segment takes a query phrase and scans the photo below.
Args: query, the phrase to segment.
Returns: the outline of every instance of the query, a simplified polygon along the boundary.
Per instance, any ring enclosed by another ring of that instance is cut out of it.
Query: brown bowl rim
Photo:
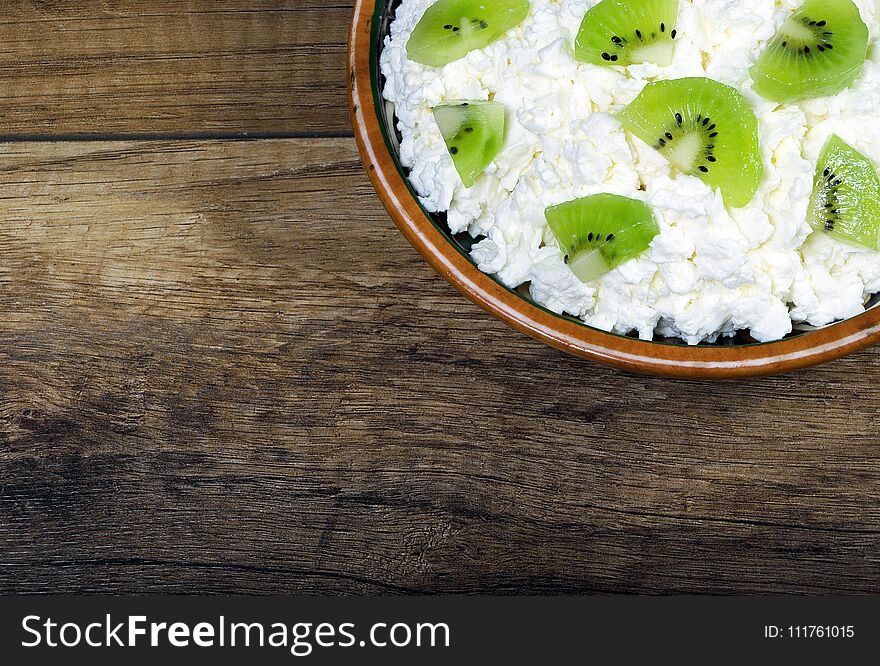
[[[437,228],[410,192],[387,145],[376,109],[372,75],[372,44],[373,22],[377,0],[356,0],[348,43],[350,115],[361,157],[381,201],[395,224],[419,253],[438,273],[471,301],[516,329],[555,348],[604,365],[645,374],[684,378],[731,379],[783,373],[818,365],[864,349],[880,341],[880,307],[825,328],[775,342],[726,347],[674,345],[643,341],[598,330],[542,309],[502,286],[463,256]]]

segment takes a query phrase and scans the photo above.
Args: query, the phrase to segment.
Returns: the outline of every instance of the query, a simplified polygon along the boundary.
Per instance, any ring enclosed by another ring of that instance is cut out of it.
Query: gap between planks
[[[153,133],[84,133],[62,134],[28,134],[0,135],[0,143],[60,143],[139,142],[200,141],[248,141],[304,139],[345,139],[354,138],[353,131],[270,131],[266,132],[223,132]]]

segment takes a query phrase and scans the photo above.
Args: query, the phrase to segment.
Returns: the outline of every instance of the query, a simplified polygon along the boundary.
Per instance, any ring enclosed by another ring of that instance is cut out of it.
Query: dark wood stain
[[[880,454],[874,374],[880,367],[880,351],[870,351],[806,373],[725,384],[639,378],[570,358],[519,335],[466,302],[426,266],[392,226],[368,183],[352,139],[180,140],[172,136],[209,131],[345,129],[344,35],[351,3],[259,2],[246,13],[238,2],[155,2],[144,3],[12,2],[0,24],[4,123],[9,133],[168,132],[170,138],[146,141],[18,141],[4,145],[0,184],[0,592],[479,593],[880,592]]]

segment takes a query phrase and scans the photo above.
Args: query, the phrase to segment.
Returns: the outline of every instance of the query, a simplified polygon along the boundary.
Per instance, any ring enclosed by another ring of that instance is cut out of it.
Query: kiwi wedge
[[[548,208],[544,213],[550,228],[566,256],[566,262],[577,277],[585,283],[593,281],[646,251],[659,230],[651,210],[646,204],[640,201],[612,194],[597,194]]]
[[[434,116],[452,159],[465,187],[470,188],[498,154],[504,142],[506,123],[506,110],[503,104],[497,102],[475,101],[458,101],[439,105],[433,109]]]
[[[768,100],[784,103],[837,94],[853,83],[860,73],[866,60],[870,32],[861,17],[858,7],[850,0],[807,0],[804,4],[788,18],[751,70],[755,91]]]
[[[613,65],[626,66],[632,64],[653,63],[663,66],[669,65],[673,57],[674,41],[678,35],[677,22],[679,11],[679,0],[603,0],[586,12],[575,42],[575,56],[578,61],[600,65]]]
[[[828,141],[820,155],[808,212],[808,223],[818,232],[826,234],[838,241],[876,251],[880,250],[880,178],[872,161],[834,134]]]
[[[745,206],[752,200],[763,178],[763,164],[760,156],[757,117],[747,101],[736,89],[707,78],[684,78],[649,83],[640,95],[616,116],[626,129],[656,149],[674,166],[682,172],[698,177],[711,186],[720,189],[726,204],[735,207]]]
[[[530,7],[530,0],[439,0],[429,7],[415,28],[407,44],[407,52],[410,59],[423,65],[439,67],[458,60],[474,50],[484,48],[522,22],[528,14]]]

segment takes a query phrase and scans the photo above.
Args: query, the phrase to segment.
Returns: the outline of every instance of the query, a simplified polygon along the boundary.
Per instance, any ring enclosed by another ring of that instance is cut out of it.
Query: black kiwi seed
[[[450,147],[450,153],[453,155],[457,155],[459,151],[459,150],[457,147],[453,146],[454,147]]]
[[[474,130],[474,128],[472,127],[465,127],[464,130],[467,133],[472,133]]]
[[[484,30],[488,28],[488,24],[485,20],[481,20],[479,24],[479,28],[482,30]]]
[[[613,241],[615,237],[614,234],[609,234],[607,237],[607,241],[609,242]]]
[[[616,55],[611,55],[610,60],[613,62],[615,62],[619,60],[619,57]]]
[[[660,27],[661,34],[663,32],[665,32],[665,24],[661,22]]]
[[[685,128],[685,121],[684,116],[681,112],[673,111],[673,115],[676,125],[669,131],[664,132],[663,136],[659,137],[653,147],[657,150],[662,149],[673,143],[677,139],[676,134],[683,130],[687,132],[695,130],[708,133],[709,138],[718,137],[717,124],[712,124],[709,116],[704,117],[699,113],[695,120]],[[702,173],[709,173],[710,165],[718,163],[718,158],[712,153],[716,148],[715,143],[708,143],[703,150],[705,163],[696,167]]]
[[[594,237],[594,235],[591,231],[588,235],[588,242],[592,242],[592,241]]]
[[[840,213],[840,201],[838,193],[838,189],[842,183],[842,179],[837,176],[828,166],[822,172],[827,184],[827,188],[825,192],[825,203],[824,205],[825,223],[824,227],[826,231],[831,232],[835,230]]]
[[[643,39],[643,36],[640,30],[638,29],[636,29],[635,33],[637,37],[641,40]]]
[[[446,24],[448,25],[444,25],[444,29],[449,30],[450,30],[454,27],[450,24]]]
[[[603,52],[601,55],[602,59],[606,61],[610,61],[611,59],[610,54],[606,53],[608,52]]]
[[[833,44],[827,43],[833,35],[831,31],[818,32],[828,24],[825,20],[812,20],[808,18],[804,18],[800,20],[803,25],[813,30],[815,35],[815,43],[792,46],[796,53],[807,56],[812,56],[814,48],[820,53],[824,53],[829,50],[833,50]],[[782,48],[789,48],[789,43],[787,39],[781,42]]]
[[[614,36],[611,39],[612,42],[616,44],[620,44],[622,41],[620,37]]]
[[[675,29],[674,28],[671,32],[671,38],[674,39],[676,38],[677,34],[677,30]]]

